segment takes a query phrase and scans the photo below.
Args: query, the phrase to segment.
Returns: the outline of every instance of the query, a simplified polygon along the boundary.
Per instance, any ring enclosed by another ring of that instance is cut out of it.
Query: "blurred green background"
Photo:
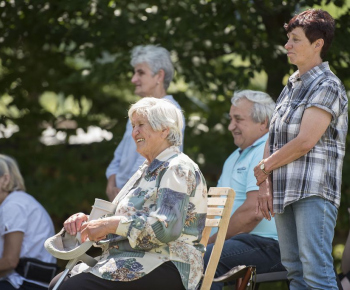
[[[183,108],[187,123],[185,137],[184,152],[199,164],[209,186],[215,186],[225,160],[235,148],[231,135],[227,130],[230,99],[234,90],[247,88],[267,91],[275,100],[295,67],[289,64],[283,47],[287,39],[283,26],[295,14],[309,8],[324,8],[335,18],[337,27],[334,41],[327,59],[332,69],[344,83],[348,91],[350,87],[349,59],[350,35],[350,1],[338,0],[334,1],[220,0],[146,0],[142,1],[68,0],[53,1],[33,0],[0,0],[0,152],[16,158],[26,181],[27,191],[39,200],[49,212],[58,230],[69,215],[79,211],[89,213],[95,197],[106,199],[105,190],[106,184],[105,171],[124,132],[127,119],[127,109],[136,99],[131,82],[130,50],[137,44],[160,44],[170,51],[176,70],[175,80],[168,89]],[[338,271],[342,252],[349,227],[349,217],[347,211],[350,199],[350,162],[349,145],[344,159],[342,198],[334,241],[334,257]]]

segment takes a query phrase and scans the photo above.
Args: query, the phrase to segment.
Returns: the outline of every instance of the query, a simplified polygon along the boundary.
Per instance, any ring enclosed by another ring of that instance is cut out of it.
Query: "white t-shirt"
[[[4,236],[9,233],[19,231],[24,233],[23,241],[20,254],[20,258],[24,257],[35,258],[48,263],[55,263],[56,259],[52,255],[48,253],[44,247],[45,240],[55,234],[52,221],[49,215],[42,205],[32,196],[22,191],[14,191],[8,195],[0,206],[0,257],[2,257],[4,245]],[[22,284],[23,280],[43,286],[48,286],[47,284],[25,279],[15,272],[14,271],[7,276],[2,278],[10,282],[15,288],[19,288]]]

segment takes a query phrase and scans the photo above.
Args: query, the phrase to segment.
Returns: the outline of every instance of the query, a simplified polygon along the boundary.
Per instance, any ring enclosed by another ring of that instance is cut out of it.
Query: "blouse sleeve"
[[[122,217],[118,227],[116,233],[123,236],[127,236],[132,247],[138,249],[150,249],[175,240],[180,236],[184,228],[186,217],[188,211],[190,195],[195,193],[197,185],[196,179],[195,170],[186,164],[175,164],[164,169],[158,174],[159,184],[155,206],[147,213],[142,210],[138,210],[130,217]]]
[[[340,86],[334,82],[329,80],[325,80],[318,85],[315,90],[305,108],[316,107],[326,111],[331,114],[333,119],[337,119],[338,116],[343,112],[343,108],[341,108],[342,101],[341,98],[342,95]]]
[[[26,230],[28,225],[27,224],[27,217],[26,210],[27,210],[17,203],[8,203],[3,206],[3,207],[1,211],[1,220],[0,235],[2,236],[7,234],[10,233],[18,231],[24,233]]]

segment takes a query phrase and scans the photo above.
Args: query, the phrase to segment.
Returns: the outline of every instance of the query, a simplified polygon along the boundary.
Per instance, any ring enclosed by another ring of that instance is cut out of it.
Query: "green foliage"
[[[89,211],[95,197],[105,198],[105,181],[104,172],[125,129],[127,110],[130,103],[137,99],[132,93],[133,88],[130,82],[132,68],[129,63],[129,52],[136,44],[161,44],[171,51],[176,69],[176,75],[171,91],[184,109],[188,125],[185,137],[185,152],[199,163],[209,185],[216,185],[224,161],[235,148],[231,135],[227,130],[228,121],[226,117],[230,104],[230,98],[234,90],[247,88],[264,89],[276,99],[283,86],[283,80],[293,69],[288,63],[283,48],[286,38],[283,25],[300,9],[326,3],[321,1],[237,0],[198,1],[188,0],[109,1],[103,0],[48,1],[38,0],[10,1],[0,1],[0,125],[15,124],[21,129],[9,139],[0,139],[1,152],[15,157],[20,165],[30,193],[40,200],[54,218],[57,226],[70,214],[79,211]],[[333,2],[334,7],[342,7],[344,12],[337,20],[337,35],[328,58],[332,68],[349,89],[350,83],[348,71],[349,59],[349,39],[350,15],[343,0]],[[86,130],[91,124],[112,131],[114,135],[113,140],[85,145],[68,145],[67,138],[76,132],[74,128],[62,126],[67,120]],[[39,139],[44,129],[49,126],[67,134],[66,141],[59,145],[45,147]],[[349,180],[344,178],[343,198],[339,216],[337,232],[341,234],[348,229],[348,215],[344,213],[349,204]],[[266,87],[254,86],[254,77],[265,71],[268,77]],[[350,173],[348,153],[344,163],[344,177]]]

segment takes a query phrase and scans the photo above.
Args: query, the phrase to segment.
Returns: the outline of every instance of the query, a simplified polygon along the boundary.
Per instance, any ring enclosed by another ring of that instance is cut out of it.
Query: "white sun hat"
[[[50,254],[59,259],[66,260],[71,260],[77,258],[81,256],[93,245],[94,241],[86,240],[83,244],[80,239],[80,232],[75,236],[70,235],[63,227],[60,232],[53,236],[49,238],[45,241],[44,245],[46,249]],[[89,217],[89,221],[92,220],[97,219],[102,216],[108,214],[115,212],[116,205],[107,201],[99,199],[95,199],[95,203],[93,207]]]
[[[93,245],[93,241],[88,240],[83,243],[79,242],[79,237],[70,235],[63,227],[60,232],[52,237],[48,238],[45,242],[44,245],[46,249],[50,254],[59,259],[65,260],[69,260],[77,258],[82,255]]]

